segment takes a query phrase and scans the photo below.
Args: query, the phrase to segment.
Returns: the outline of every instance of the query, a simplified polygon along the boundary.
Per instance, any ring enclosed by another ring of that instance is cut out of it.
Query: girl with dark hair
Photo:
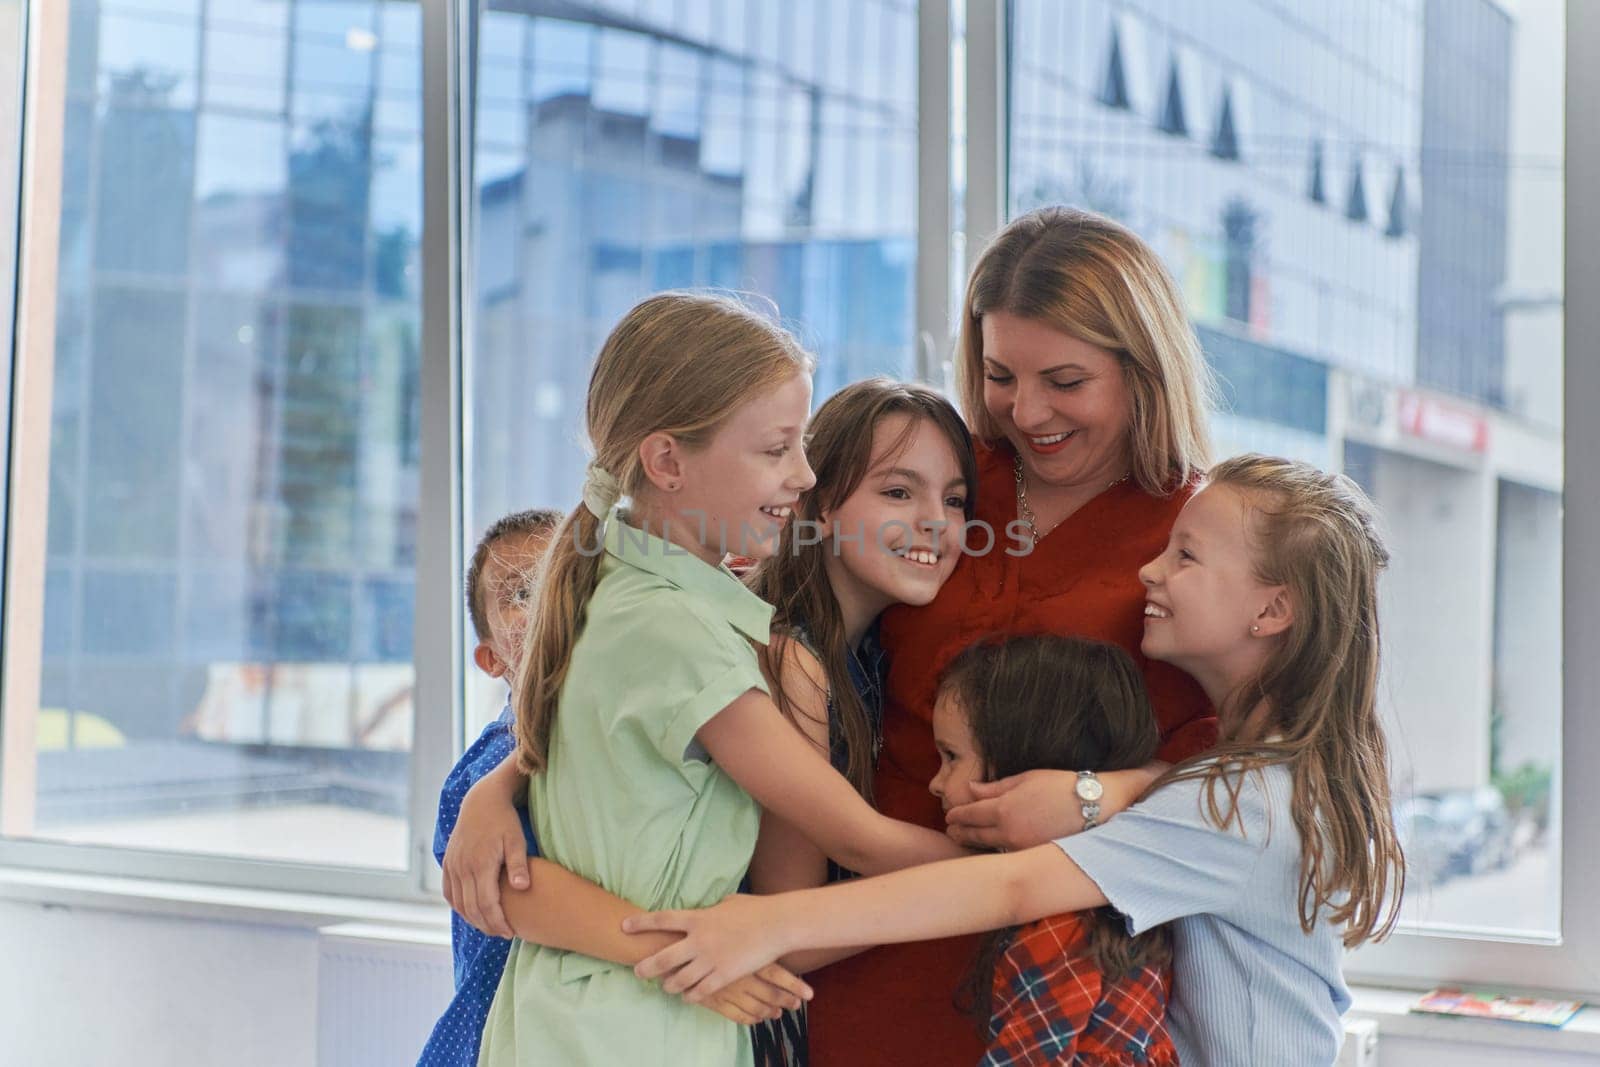
[[[1140,672],[1124,650],[1108,643],[1045,634],[981,642],[958,655],[942,676],[931,723],[941,764],[928,789],[946,809],[971,801],[974,781],[990,781],[1035,769],[1116,771],[1144,766],[1154,755],[1160,740]],[[1170,981],[1171,933],[1164,925],[1131,937],[1124,919],[1108,906],[1089,911],[1060,914],[987,935],[965,992],[966,1005],[989,1044],[982,1067],[1086,1062],[1160,1067],[1178,1062],[1165,1022]]]

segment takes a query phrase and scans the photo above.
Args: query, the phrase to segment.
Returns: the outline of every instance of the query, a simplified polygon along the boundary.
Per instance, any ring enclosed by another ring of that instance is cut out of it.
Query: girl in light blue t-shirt
[[[734,897],[708,910],[665,912],[628,920],[625,929],[679,931],[687,936],[638,966],[640,977],[665,977],[664,988],[697,1001],[757,967],[803,949],[938,938],[1025,923],[1056,913],[1110,905],[1125,916],[1132,934],[1172,921],[1176,972],[1167,1023],[1184,1064],[1334,1063],[1340,1043],[1339,1017],[1350,1001],[1340,970],[1343,948],[1387,935],[1403,888],[1403,858],[1390,813],[1387,752],[1376,708],[1379,651],[1376,584],[1388,556],[1375,530],[1371,505],[1352,481],[1292,461],[1244,455],[1219,465],[1181,513],[1164,552],[1140,571],[1147,591],[1143,652],[1193,674],[1219,711],[1223,738],[1216,750],[1168,770],[1144,800],[1091,831],[1024,851],[952,860],[849,884],[766,897]]]

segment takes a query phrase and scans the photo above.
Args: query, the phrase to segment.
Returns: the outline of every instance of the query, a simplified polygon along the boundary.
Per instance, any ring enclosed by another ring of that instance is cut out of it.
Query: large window
[[[433,801],[446,767],[506,695],[472,668],[460,573],[478,534],[508,511],[575,505],[585,457],[580,421],[591,360],[611,323],[641,296],[670,287],[716,287],[764,300],[818,357],[817,398],[870,373],[940,378],[965,269],[1003,219],[1043,202],[1070,202],[1118,217],[1151,240],[1177,277],[1226,401],[1213,426],[1224,452],[1263,448],[1347,471],[1382,507],[1395,562],[1385,584],[1385,702],[1412,876],[1397,974],[1582,986],[1593,977],[1560,962],[1600,940],[1572,887],[1596,867],[1594,785],[1569,769],[1600,754],[1585,711],[1600,580],[1575,549],[1600,537],[1594,476],[1564,402],[1600,399],[1591,368],[1564,358],[1566,321],[1578,335],[1600,283],[1589,242],[1563,241],[1590,208],[1564,189],[1595,186],[1600,152],[1564,114],[1567,17],[1579,52],[1600,47],[1597,17],[1572,0],[1360,0],[1325,6],[1270,0],[455,0],[0,0],[0,204],[0,274],[5,639],[0,717],[0,862],[416,897],[430,892]]]
[[[1009,207],[1016,213],[1041,203],[1074,203],[1118,217],[1154,243],[1179,281],[1225,400],[1214,427],[1223,454],[1250,449],[1293,455],[1352,474],[1380,504],[1393,557],[1383,603],[1387,664],[1383,687],[1401,822],[1411,858],[1405,917],[1410,928],[1556,940],[1561,935],[1562,457],[1563,5],[1549,0],[1508,7],[1490,0],[1412,0],[1400,3],[1312,6],[1268,0],[1217,3],[1014,0],[1009,21]]]
[[[418,238],[420,231],[420,8],[413,2],[281,0],[72,0],[66,28],[56,267],[53,278],[55,345],[27,368],[50,386],[23,399],[49,405],[39,487],[46,534],[35,555],[13,554],[12,593],[31,569],[43,580],[35,617],[8,620],[43,631],[37,662],[6,658],[6,672],[37,672],[37,700],[23,703],[10,676],[4,777],[32,783],[25,809],[12,792],[8,837],[375,868],[408,866],[406,803],[412,728],[412,607],[417,516]]]
[[[584,468],[582,417],[591,362],[610,326],[638,299],[661,288],[710,287],[763,298],[818,358],[815,391],[819,401],[847,382],[874,374],[913,375],[917,121],[917,7],[908,0],[816,0],[779,4],[578,3],[561,6],[493,0],[478,5],[472,207],[476,244],[466,365],[469,462],[466,546],[500,514],[529,507],[571,508],[578,499]],[[505,687],[473,674],[468,737],[504,701]]]

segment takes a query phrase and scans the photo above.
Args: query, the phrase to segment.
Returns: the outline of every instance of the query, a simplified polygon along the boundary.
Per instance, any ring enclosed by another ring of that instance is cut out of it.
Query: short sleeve
[[[1266,802],[1260,774],[1246,773],[1240,783],[1239,817],[1221,830],[1206,815],[1203,781],[1191,780],[1169,784],[1095,829],[1057,840],[1056,844],[1101,888],[1111,906],[1124,915],[1133,936],[1176,918],[1226,910],[1251,881],[1257,861],[1266,848],[1268,824]],[[1219,784],[1219,802],[1226,803],[1226,789]]]
[[[677,698],[667,713],[662,716],[652,738],[661,756],[674,763],[696,758],[695,736],[704,724],[749,690],[769,691],[753,645],[726,620],[687,606],[664,635],[666,647],[661,651],[672,659],[670,697]]]

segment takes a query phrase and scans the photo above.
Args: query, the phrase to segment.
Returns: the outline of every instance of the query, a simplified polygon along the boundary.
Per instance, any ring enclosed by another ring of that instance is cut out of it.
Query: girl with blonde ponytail
[[[1143,652],[1191,673],[1221,715],[1219,748],[1174,766],[1144,799],[1095,828],[1023,851],[955,860],[822,889],[728,900],[708,910],[630,917],[625,929],[685,934],[635,970],[698,1003],[757,966],[807,948],[945,938],[1108,905],[1121,913],[1132,936],[1171,921],[1176,955],[1167,1025],[1181,1062],[1231,1065],[1335,1063],[1343,1034],[1339,1018],[1351,1001],[1340,970],[1345,948],[1388,934],[1403,891],[1403,858],[1391,817],[1386,746],[1376,707],[1379,649],[1377,580],[1387,558],[1369,502],[1351,480],[1287,460],[1245,455],[1218,465],[1180,513],[1164,551],[1139,572],[1147,593]]]
[[[560,1063],[751,1064],[750,1028],[662,993],[623,965],[581,953],[612,919],[618,898],[649,908],[704,907],[736,891],[750,863],[763,809],[804,830],[817,849],[844,866],[872,874],[960,853],[945,835],[880,816],[777,710],[757,654],[771,634],[772,610],[721,563],[730,551],[761,559],[771,556],[800,496],[815,483],[801,447],[811,401],[810,361],[792,338],[751,310],[727,299],[671,292],[647,299],[627,314],[603,345],[590,380],[586,418],[594,453],[581,500],[559,531],[541,566],[536,609],[515,691],[519,767],[528,773],[528,805],[543,857],[538,872],[587,886],[598,902],[579,930],[538,929],[538,941],[515,941],[484,1032],[479,1062],[490,1067]]]

